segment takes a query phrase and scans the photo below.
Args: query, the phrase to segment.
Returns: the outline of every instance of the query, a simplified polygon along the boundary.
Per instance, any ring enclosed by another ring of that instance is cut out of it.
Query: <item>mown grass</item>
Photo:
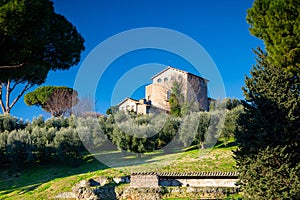
[[[79,167],[75,168],[58,164],[54,162],[32,166],[26,166],[22,172],[15,172],[8,167],[0,171],[0,199],[54,199],[56,195],[63,192],[70,191],[74,185],[82,180],[101,176],[112,177],[128,175],[132,172],[141,171],[174,171],[178,172],[205,171],[234,171],[235,160],[232,157],[232,152],[236,147],[232,140],[226,147],[221,143],[210,149],[201,150],[196,147],[192,147],[183,151],[168,153],[160,151],[144,154],[141,159],[132,154],[116,151],[98,153],[94,155],[97,158],[102,158],[99,160],[109,163],[110,168],[100,162],[91,155],[85,156],[83,162]]]

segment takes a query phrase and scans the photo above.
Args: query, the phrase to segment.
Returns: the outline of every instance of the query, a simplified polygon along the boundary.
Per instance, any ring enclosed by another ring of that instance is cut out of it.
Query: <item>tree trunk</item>
[[[10,115],[10,109],[7,109],[4,113],[4,115]]]
[[[9,115],[11,111],[11,109],[16,103],[23,95],[24,93],[32,87],[33,86],[29,84],[31,83],[27,83],[25,86],[17,96],[11,103],[10,101],[11,93],[16,87],[18,85],[22,82],[18,81],[17,81],[13,84],[12,84],[10,79],[9,79],[6,84],[0,83],[0,104],[3,114],[7,114]],[[6,92],[5,97],[5,101],[3,101],[3,88],[5,88]]]
[[[142,158],[142,153],[137,153],[136,156],[137,154],[137,158],[140,158],[138,159]]]
[[[7,112],[6,111],[3,101],[2,96],[3,90],[3,86],[1,82],[0,84],[0,105],[3,113]]]
[[[201,149],[205,149],[204,142],[200,142],[199,147]]]
[[[11,82],[9,79],[6,86],[6,98],[5,96],[6,100],[6,104],[5,108],[6,106],[6,112],[5,110],[4,114],[10,114],[10,101],[11,87],[10,89]]]

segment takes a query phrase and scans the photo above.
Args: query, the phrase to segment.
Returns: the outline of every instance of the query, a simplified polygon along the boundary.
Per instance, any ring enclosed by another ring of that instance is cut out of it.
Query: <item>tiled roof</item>
[[[169,66],[163,70],[155,75],[151,78],[152,80],[156,77],[168,70],[171,69],[182,73],[187,74],[198,77],[206,81],[210,81],[206,79],[197,75],[190,73],[186,71],[182,70]]]
[[[238,173],[236,172],[136,172],[138,173],[133,173],[130,175],[157,175],[160,177],[237,177],[238,175]]]
[[[158,173],[156,172],[134,172],[136,173],[131,173],[131,175],[158,175]]]
[[[118,106],[119,106],[128,100],[134,101],[134,102],[138,103],[139,101],[135,99],[127,97],[128,98],[126,98],[117,105]]]

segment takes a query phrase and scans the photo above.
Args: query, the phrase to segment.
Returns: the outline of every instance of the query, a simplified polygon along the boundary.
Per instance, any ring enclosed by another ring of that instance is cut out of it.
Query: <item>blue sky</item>
[[[255,57],[251,49],[262,45],[261,41],[250,35],[248,30],[249,26],[246,22],[246,10],[252,6],[253,0],[230,0],[226,1],[220,0],[109,0],[54,0],[55,11],[65,16],[69,21],[73,23],[85,39],[86,50],[82,54],[81,62],[67,71],[49,73],[48,77],[44,85],[65,85],[73,88],[77,74],[83,63],[97,46],[111,37],[122,32],[133,29],[147,27],[156,27],[169,29],[182,33],[196,41],[204,48],[211,58],[219,71],[223,81],[227,97],[244,98],[241,88],[244,84],[245,74],[249,74],[250,69],[255,62]],[[143,86],[151,82],[151,77],[165,66],[169,65],[200,75],[191,64],[181,57],[170,52],[154,49],[143,49],[122,55],[107,67],[96,88],[96,111],[104,113],[109,106],[124,97],[129,96],[136,98],[143,98]],[[150,77],[137,87],[135,91],[128,91],[119,88],[121,95],[112,99],[114,89],[121,78],[137,66],[141,66],[148,63],[155,63],[151,65],[143,66],[146,71],[143,77],[139,76],[135,78]],[[46,117],[50,116],[37,107],[29,107],[24,104],[22,98],[12,110],[12,115],[26,119],[30,119],[41,114]],[[89,96],[89,87],[87,78],[85,95]],[[217,86],[209,93],[214,94],[213,98],[219,98],[213,91]],[[98,54],[98,62],[105,58]]]

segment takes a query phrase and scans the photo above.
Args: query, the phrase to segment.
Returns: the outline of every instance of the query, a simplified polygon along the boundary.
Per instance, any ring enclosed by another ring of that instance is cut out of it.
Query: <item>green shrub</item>
[[[54,146],[54,139],[57,129],[53,127],[49,128],[45,127],[40,127],[36,126],[38,127],[33,127],[31,132],[32,146],[32,150],[35,157],[35,160],[40,161],[47,161],[52,159],[52,155],[55,153]]]
[[[32,153],[32,144],[31,137],[29,132],[25,130],[14,130],[8,134],[7,139],[6,148],[6,152],[8,157],[12,162],[17,170],[21,170],[22,169],[25,162],[29,162],[33,160]]]
[[[0,133],[0,165],[7,163],[9,161],[6,153],[7,138],[9,133],[8,131],[3,131],[5,132]]]
[[[66,164],[73,166],[77,166],[80,164],[82,156],[83,146],[79,137],[78,136],[76,129],[68,127],[69,128],[62,128],[58,131],[56,133],[54,140],[55,147],[56,149],[56,155],[60,161],[61,161]]]
[[[0,115],[0,133],[6,131],[4,130],[9,131],[11,131],[19,129],[21,129],[25,128],[26,125],[25,124],[22,119],[18,119],[9,115]]]

